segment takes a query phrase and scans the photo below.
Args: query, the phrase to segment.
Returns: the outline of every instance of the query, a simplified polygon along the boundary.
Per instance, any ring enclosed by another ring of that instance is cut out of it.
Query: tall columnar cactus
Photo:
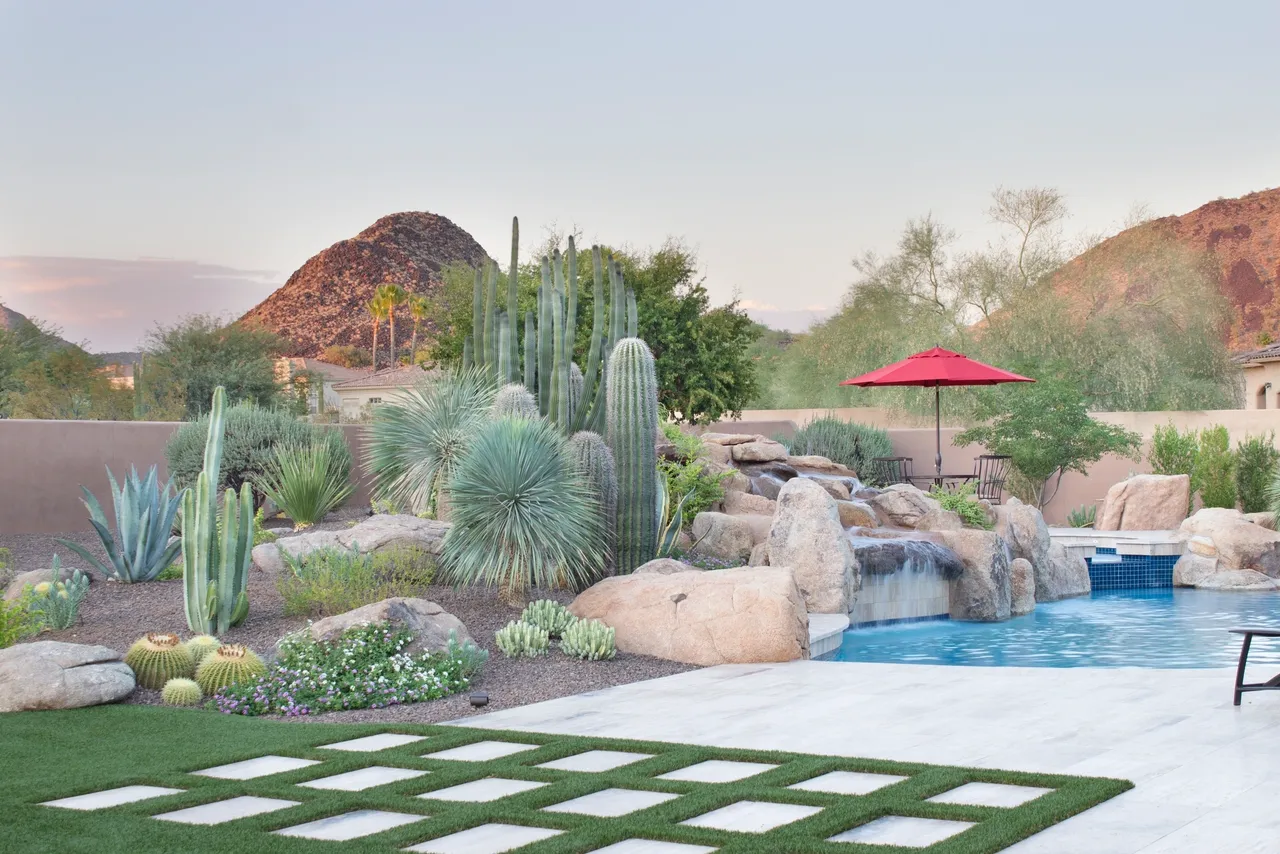
[[[617,343],[609,359],[606,390],[608,439],[617,470],[619,490],[616,541],[617,571],[628,573],[655,557],[658,535],[658,478],[655,439],[658,428],[658,400],[656,375],[653,356],[647,345],[639,338],[624,338]]]
[[[223,449],[226,401],[225,391],[220,385],[214,393],[203,468],[194,486],[182,496],[182,548],[184,563],[184,599],[188,625],[193,633],[222,635],[231,627],[240,623],[248,613],[247,581],[253,543],[253,496],[251,483],[243,483],[239,496],[229,488],[224,495],[220,532],[217,499],[217,483]]]
[[[580,477],[589,484],[605,521],[606,545],[609,557],[608,564],[612,567],[616,564],[613,558],[616,535],[618,504],[618,483],[614,458],[608,446],[599,434],[588,431],[580,431],[570,439],[569,450]]]

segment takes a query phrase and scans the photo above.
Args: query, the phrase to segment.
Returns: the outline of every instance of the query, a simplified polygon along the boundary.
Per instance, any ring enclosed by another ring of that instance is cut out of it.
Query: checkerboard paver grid
[[[476,852],[498,854],[517,841],[521,846],[574,832],[553,826],[555,817],[572,814],[593,816],[593,823],[633,819],[636,812],[661,809],[685,797],[778,771],[776,784],[768,781],[737,802],[722,802],[695,815],[685,812],[675,819],[654,817],[650,839],[626,839],[601,848],[605,851],[695,851],[701,846],[660,841],[666,828],[682,825],[721,835],[722,844],[745,833],[766,833],[823,813],[824,805],[797,805],[784,795],[798,792],[825,800],[828,807],[844,798],[861,799],[911,777],[838,770],[816,772],[801,781],[786,773],[786,765],[744,761],[730,750],[725,758],[705,758],[676,767],[661,766],[662,753],[630,754],[593,748],[590,739],[564,738],[578,746],[573,752],[558,751],[567,759],[591,753],[609,754],[607,763],[594,756],[578,771],[571,761],[548,759],[538,749],[558,747],[555,738],[541,745],[496,738],[481,739],[417,757],[442,760],[471,780],[437,790],[446,796],[432,800],[431,773],[409,768],[392,775],[395,760],[373,751],[346,751],[345,758],[364,753],[369,762],[352,770],[348,764],[337,778],[371,772],[388,778],[377,786],[418,778],[424,786],[401,788],[407,811],[338,809],[325,818],[288,821],[289,801],[260,805],[244,791],[226,803],[262,810],[269,806],[281,816],[270,833],[314,839],[351,839],[401,828],[431,817],[447,819],[450,808],[472,808],[478,803],[498,803],[508,821],[514,813],[507,800],[545,789],[548,796],[528,801],[521,828],[496,820],[473,833],[454,827],[400,848],[407,851],[434,852],[471,851],[473,839],[482,843]],[[976,822],[927,820],[901,816],[881,816],[870,822],[814,838],[834,843],[861,842],[925,846],[965,831]],[[970,782],[923,800],[1009,809],[1050,790]],[[254,759],[219,768],[191,772],[193,778],[217,776],[226,779],[262,780],[262,775],[297,770],[304,761],[323,772],[325,763],[269,756],[269,767]],[[207,821],[234,822],[242,816],[221,816],[217,803],[178,812],[157,808],[151,818],[171,821],[187,815]],[[323,775],[291,785],[321,799],[343,794],[316,789],[315,783],[330,779]],[[546,782],[505,780],[502,773],[515,765],[537,774]],[[661,794],[627,787],[643,779],[671,790]],[[627,767],[652,759],[666,770],[637,770]],[[556,791],[556,782],[566,783],[563,798]],[[771,803],[768,793],[775,788],[781,797]],[[609,770],[594,771],[595,765],[611,765]],[[541,846],[534,844],[527,851],[535,854]],[[509,790],[492,797],[501,785]],[[177,790],[157,790],[152,796]],[[368,747],[384,747],[374,740]]]

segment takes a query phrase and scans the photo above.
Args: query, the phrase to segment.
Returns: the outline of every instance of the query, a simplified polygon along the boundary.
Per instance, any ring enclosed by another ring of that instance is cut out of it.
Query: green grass
[[[339,850],[334,843],[275,836],[270,831],[361,808],[424,814],[425,820],[343,844],[342,851],[390,853],[413,844],[492,821],[565,830],[563,835],[518,849],[527,854],[582,854],[631,837],[716,846],[725,854],[902,854],[924,850],[934,854],[994,852],[1131,788],[1128,781],[999,771],[810,755],[436,726],[287,723],[157,707],[109,706],[81,710],[0,715],[0,824],[5,852],[168,854],[172,852],[318,852]],[[824,842],[828,837],[883,815],[904,815],[979,822],[974,828],[927,849]],[[681,826],[677,823],[743,799],[820,806],[823,812],[763,834],[735,833]],[[683,797],[615,819],[540,812],[540,808],[612,786],[675,793]],[[193,826],[153,820],[152,815],[244,794],[300,801],[300,806],[215,826]],[[928,803],[924,800],[972,780],[1054,788],[1052,792],[1013,810]],[[42,806],[38,802],[132,784],[148,784],[185,789],[184,793],[88,813]],[[484,805],[433,801],[415,795],[490,776],[539,781],[552,784]],[[428,770],[428,775],[359,792],[332,792],[297,787],[300,782],[376,764]],[[789,790],[784,787],[836,769],[909,776],[905,780],[869,795],[856,797]],[[709,758],[767,762],[780,767],[737,783],[713,784],[661,781],[656,776]],[[323,764],[254,780],[234,781],[192,776],[189,772],[270,753],[323,760]],[[561,772],[532,766],[591,749],[612,749],[655,754],[652,758],[603,773]],[[422,754],[489,739],[537,744],[540,748],[484,763],[431,760]],[[385,731],[427,735],[430,739],[373,754],[318,750],[320,745]]]

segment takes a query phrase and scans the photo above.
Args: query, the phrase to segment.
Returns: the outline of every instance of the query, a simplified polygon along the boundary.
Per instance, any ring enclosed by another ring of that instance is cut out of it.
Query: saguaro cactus
[[[609,556],[607,562],[610,567],[617,565],[613,557],[617,522],[618,496],[618,483],[614,458],[603,438],[598,434],[588,431],[580,431],[572,436],[569,442],[569,450],[579,474],[591,487],[605,522],[607,551]]]
[[[229,488],[225,492],[219,532],[217,488],[224,439],[226,395],[221,385],[214,392],[203,467],[194,486],[184,493],[182,507],[182,548],[184,564],[184,602],[188,625],[193,633],[221,635],[244,619],[248,612],[247,583],[253,536],[253,493],[250,483],[243,483],[239,496]]]
[[[658,401],[656,375],[653,356],[647,345],[639,338],[624,338],[617,343],[609,359],[606,384],[608,439],[617,470],[619,491],[616,540],[617,570],[622,573],[629,573],[655,557],[658,537],[658,495],[655,438],[658,427]]]

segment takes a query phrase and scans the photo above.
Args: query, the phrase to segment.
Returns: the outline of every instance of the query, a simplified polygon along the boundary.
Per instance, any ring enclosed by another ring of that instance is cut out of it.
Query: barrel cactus
[[[198,706],[203,698],[203,694],[197,682],[188,678],[174,678],[167,681],[162,688],[162,700],[166,705],[175,706]]]
[[[566,629],[561,640],[561,649],[565,654],[586,660],[601,660],[614,658],[616,653],[614,629],[597,620],[578,620]]]
[[[494,418],[511,417],[534,418],[539,417],[538,404],[532,393],[524,385],[517,383],[510,383],[498,391],[492,406],[492,413]]]
[[[196,670],[195,678],[199,686],[206,695],[213,695],[219,690],[234,684],[246,682],[264,675],[266,671],[265,665],[257,655],[243,645],[234,644],[220,646],[217,650],[206,656]]]
[[[198,635],[186,641],[185,646],[191,654],[196,666],[208,655],[215,651],[221,646],[221,642],[217,638],[210,635]]]
[[[655,438],[658,431],[658,399],[654,357],[645,342],[637,338],[624,338],[618,342],[609,359],[606,392],[608,443],[612,451],[618,479],[618,505],[615,549],[617,570],[628,574],[655,557],[658,538],[658,478]]]
[[[195,663],[191,653],[176,635],[163,633],[149,633],[133,644],[125,656],[125,663],[134,671],[137,684],[145,688],[160,690],[171,678],[190,678],[195,670]]]
[[[495,643],[507,658],[536,657],[546,654],[550,645],[550,634],[544,629],[523,621],[512,621],[495,633]]]

